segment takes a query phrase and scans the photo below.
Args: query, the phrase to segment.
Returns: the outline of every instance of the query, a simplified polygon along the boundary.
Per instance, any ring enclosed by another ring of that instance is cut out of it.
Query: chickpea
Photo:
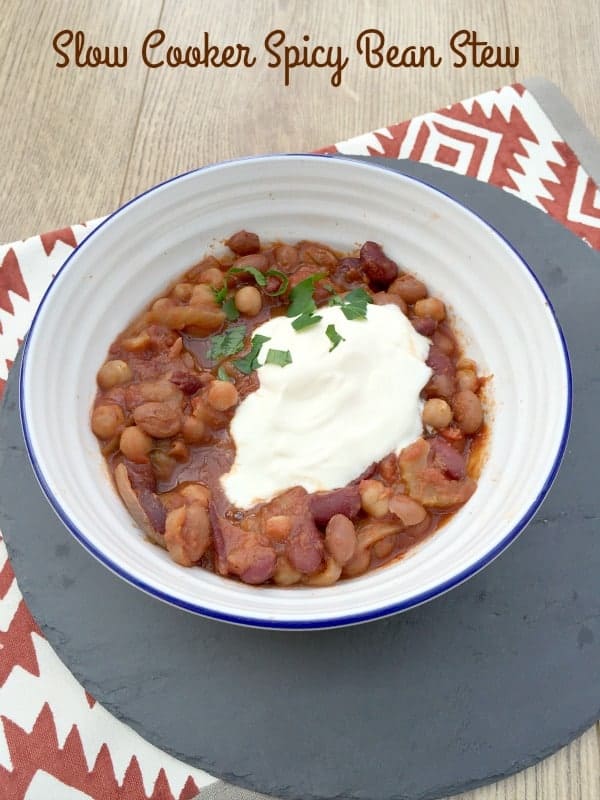
[[[176,284],[172,291],[172,293],[175,299],[181,302],[188,302],[192,295],[194,289],[194,285],[189,283]]]
[[[479,387],[479,380],[475,372],[470,369],[459,369],[456,374],[456,379],[458,390],[469,390],[475,393]]]
[[[414,312],[416,316],[423,318],[427,317],[435,320],[439,322],[444,320],[446,315],[446,310],[443,302],[437,298],[433,297],[429,297],[417,301],[414,306]]]
[[[202,419],[194,416],[185,416],[182,426],[182,434],[184,439],[187,443],[194,444],[201,442],[205,434],[205,425]]]
[[[194,287],[189,301],[191,306],[198,307],[206,307],[210,308],[216,306],[215,296],[210,286],[205,283],[200,283]]]
[[[361,499],[361,504],[364,511],[374,517],[382,517],[387,514],[389,505],[389,490],[381,481],[368,479],[361,481],[359,488]]]
[[[107,361],[100,369],[97,376],[97,381],[100,388],[106,390],[131,380],[132,376],[132,372],[128,364],[121,360],[115,360]]]
[[[329,521],[326,528],[325,539],[325,544],[331,555],[339,565],[343,566],[353,557],[357,543],[355,527],[351,520],[343,514],[335,514]]]
[[[424,424],[439,430],[445,428],[451,423],[453,414],[450,406],[446,400],[439,398],[431,398],[425,402],[422,414],[422,419]]]
[[[215,380],[209,386],[207,394],[207,402],[215,409],[221,411],[227,410],[237,404],[239,397],[238,392],[233,383],[226,381]]]
[[[223,286],[225,278],[222,272],[216,267],[212,267],[202,272],[199,278],[200,283],[207,284],[215,288],[219,288]]]
[[[129,460],[138,463],[147,463],[149,459],[148,456],[153,446],[152,438],[145,433],[141,428],[134,425],[126,428],[121,435],[119,447],[124,456]]]
[[[404,274],[395,279],[389,287],[388,292],[398,295],[408,304],[412,304],[427,297],[428,293],[427,288],[424,283],[419,280],[414,276],[409,274]]]
[[[389,510],[396,516],[408,527],[416,525],[424,521],[426,517],[427,513],[424,507],[419,503],[406,495],[400,494],[395,494],[391,499],[389,505]]]
[[[480,399],[473,391],[467,390],[461,390],[455,394],[452,404],[455,419],[462,431],[467,434],[473,434],[480,428],[483,422],[483,412]]]
[[[265,523],[265,533],[272,539],[283,541],[287,539],[291,531],[292,525],[292,521],[290,517],[286,515],[275,515],[268,518]]]
[[[109,439],[115,436],[125,423],[125,419],[123,411],[119,405],[113,404],[98,405],[92,412],[91,426],[93,431],[96,436],[102,439]]]
[[[240,312],[249,316],[254,316],[258,314],[262,307],[262,297],[260,292],[256,287],[250,286],[244,286],[238,290],[235,294],[234,302],[236,307]]]

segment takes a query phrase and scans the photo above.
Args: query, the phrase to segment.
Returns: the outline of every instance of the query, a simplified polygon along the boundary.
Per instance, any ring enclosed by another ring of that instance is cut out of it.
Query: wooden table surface
[[[0,241],[9,241],[105,214],[136,193],[169,176],[206,163],[242,155],[280,151],[308,151],[520,79],[540,74],[556,83],[570,99],[593,133],[600,137],[597,49],[600,38],[600,4],[595,0],[355,0],[277,0],[127,0],[48,0],[3,0],[0,18],[0,172],[3,186]],[[492,44],[520,46],[520,62],[518,68],[451,68],[449,57],[439,69],[368,69],[356,59],[346,68],[341,88],[330,86],[326,70],[296,69],[287,88],[279,70],[177,69],[147,69],[137,55],[144,36],[158,26],[166,30],[169,43],[194,44],[208,30],[214,43],[246,42],[258,51],[266,32],[281,27],[294,42],[309,32],[312,41],[351,47],[358,31],[371,26],[383,30],[390,42],[437,45],[444,54],[450,34],[461,28],[473,28]],[[532,768],[499,783],[461,795],[461,800],[600,800],[600,730],[597,724],[571,745]],[[126,69],[56,68],[52,37],[64,28],[84,31],[89,44],[130,45],[130,58]]]

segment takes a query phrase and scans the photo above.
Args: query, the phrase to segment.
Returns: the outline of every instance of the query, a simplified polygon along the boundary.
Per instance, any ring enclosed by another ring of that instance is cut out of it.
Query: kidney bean
[[[448,476],[454,479],[461,479],[465,477],[466,473],[466,460],[463,454],[450,444],[441,436],[434,436],[429,442],[433,458],[434,465],[439,467],[445,471]]]
[[[425,318],[415,317],[411,319],[412,325],[417,332],[424,336],[429,337],[435,332],[437,325],[437,321],[431,318]]]
[[[338,284],[347,289],[355,288],[365,284],[365,276],[361,267],[361,262],[359,258],[351,257],[347,257],[342,259],[332,273],[332,279]]]
[[[395,280],[398,275],[398,268],[397,264],[386,256],[379,244],[371,241],[367,241],[362,246],[360,252],[360,261],[364,272],[373,288],[380,289],[385,289]]]
[[[309,495],[309,500],[310,510],[316,524],[322,527],[326,525],[333,516],[337,514],[345,516],[352,519],[357,515],[361,507],[360,493],[357,485],[350,485],[340,489],[324,492],[317,493]]]
[[[240,230],[227,239],[225,243],[235,254],[242,256],[258,253],[260,249],[260,241],[258,235],[244,230]]]

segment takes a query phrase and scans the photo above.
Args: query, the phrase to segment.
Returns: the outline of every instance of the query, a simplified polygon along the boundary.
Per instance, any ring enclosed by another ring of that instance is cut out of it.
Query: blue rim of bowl
[[[571,364],[565,337],[553,306],[537,275],[519,252],[504,235],[485,219],[446,192],[419,178],[402,174],[380,163],[374,164],[337,154],[282,153],[233,159],[187,171],[164,181],[137,195],[114,211],[83,239],[61,266],[43,295],[32,321],[25,341],[19,377],[19,411],[27,452],[39,485],[57,516],[74,537],[100,562],[119,577],[142,591],[183,610],[221,621],[257,628],[288,630],[306,630],[329,629],[372,621],[408,610],[431,600],[460,585],[488,565],[506,549],[526,527],[543,501],[556,477],[565,452],[571,423],[573,394]],[[525,513],[497,545],[474,563],[456,575],[428,590],[403,601],[361,613],[318,620],[282,621],[256,618],[216,611],[195,603],[189,603],[160,590],[131,574],[97,548],[67,515],[49,487],[34,452],[25,413],[25,371],[31,337],[42,309],[61,274],[78,251],[108,223],[130,205],[162,187],[193,174],[243,162],[290,158],[300,158],[347,160],[363,169],[385,171],[422,185],[443,196],[477,219],[501,239],[519,260],[533,279],[550,310],[562,347],[567,383],[567,396],[566,411],[560,444],[548,475],[541,489]]]

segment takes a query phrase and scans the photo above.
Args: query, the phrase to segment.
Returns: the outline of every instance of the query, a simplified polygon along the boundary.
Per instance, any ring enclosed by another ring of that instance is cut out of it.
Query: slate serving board
[[[465,584],[424,606],[385,620],[346,629],[297,633],[249,630],[193,616],[140,593],[101,567],[64,529],[41,494],[27,460],[18,417],[18,369],[12,370],[0,423],[0,521],[21,590],[45,635],[74,675],[109,710],[159,747],[232,783],[283,798],[350,798],[422,800],[462,791],[518,771],[567,743],[600,716],[600,493],[597,488],[600,459],[600,338],[599,334],[600,256],[544,214],[494,187],[415,163],[391,161],[387,165],[433,184],[478,212],[515,244],[543,282],[562,322],[572,357],[575,399],[572,431],[563,466],[549,496],[524,534],[494,563]]]

